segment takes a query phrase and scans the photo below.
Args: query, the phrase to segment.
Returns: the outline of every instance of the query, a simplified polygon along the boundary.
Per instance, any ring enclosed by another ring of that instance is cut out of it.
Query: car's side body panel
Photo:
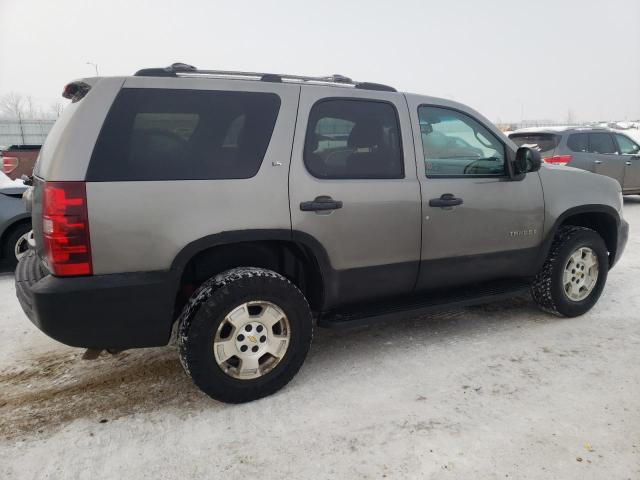
[[[540,179],[537,173],[530,173],[520,180],[511,180],[508,175],[489,177],[464,176],[450,177],[446,176],[428,177],[425,168],[425,155],[421,138],[415,136],[418,177],[421,183],[423,216],[422,225],[421,268],[417,289],[425,289],[470,283],[508,277],[526,277],[534,273],[537,248],[543,240],[544,200]],[[507,160],[515,155],[515,145],[489,121],[476,111],[459,103],[425,96],[407,95],[407,100],[413,125],[418,126],[418,108],[433,106],[463,113],[478,121],[490,131],[504,146]],[[429,205],[430,200],[438,198],[445,194],[451,194],[463,200],[463,205],[447,208],[433,207]]]
[[[134,77],[125,82],[124,88],[156,88],[272,92],[280,97],[281,105],[269,146],[256,176],[244,179],[108,182],[87,182],[86,187],[94,274],[163,270],[169,269],[178,253],[186,245],[203,237],[220,232],[247,229],[290,229],[288,186],[288,170],[300,85],[259,82],[243,82],[219,80]]]
[[[592,215],[605,216],[610,221],[604,236],[611,255],[610,260],[610,269],[618,261],[626,244],[628,232],[628,225],[623,219],[623,199],[620,184],[614,179],[586,171],[582,171],[571,167],[543,165],[539,172],[544,189],[545,201],[545,211],[544,242],[541,247],[538,257],[538,265],[541,266],[547,255],[556,232],[560,225],[566,222],[572,223],[571,218],[577,216]],[[571,188],[566,187],[571,184]]]
[[[62,114],[56,121],[40,151],[39,157],[34,169],[34,175],[46,181],[81,181],[85,180],[86,171],[96,142],[107,114],[117,94],[125,81],[124,77],[102,77],[81,80],[92,85],[91,90],[81,101],[73,102],[66,106]]]
[[[569,167],[543,165],[539,172],[544,190],[545,202],[545,212],[544,233],[545,237],[552,233],[554,226],[564,213],[576,207],[592,205],[598,205],[608,207],[622,217],[623,204],[620,185],[616,180],[573,168]]]
[[[292,227],[294,231],[304,232],[316,239],[327,250],[334,281],[326,286],[327,305],[331,306],[377,298],[412,293],[418,271],[420,240],[420,188],[416,176],[412,131],[403,95],[397,93],[314,86],[305,86],[302,90],[292,156],[289,187]],[[384,102],[394,105],[398,117],[404,161],[404,178],[366,179],[338,179],[316,178],[308,170],[303,159],[308,118],[313,105],[321,100],[344,98]],[[343,207],[328,214],[324,212],[301,211],[299,204],[324,195],[343,202]]]

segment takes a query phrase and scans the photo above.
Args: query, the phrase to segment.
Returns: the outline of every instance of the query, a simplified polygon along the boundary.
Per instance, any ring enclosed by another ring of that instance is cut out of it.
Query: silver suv
[[[508,136],[518,145],[536,145],[541,152],[544,162],[560,165],[564,165],[582,169],[614,178],[620,183],[624,194],[640,194],[640,145],[628,136],[623,133],[604,128],[568,127],[555,128],[529,128],[516,131]]]
[[[399,92],[387,86],[335,76],[318,78],[256,73],[205,71],[176,63],[172,67],[141,70],[131,77],[89,78],[68,84],[63,95],[72,100],[50,133],[36,164],[31,197],[35,246],[19,263],[16,273],[17,295],[27,316],[44,332],[67,345],[100,350],[167,345],[175,323],[181,362],[198,387],[212,397],[227,402],[245,402],[276,392],[296,374],[309,350],[313,326],[339,327],[420,314],[436,309],[499,300],[529,289],[538,305],[557,315],[576,316],[588,311],[600,297],[609,270],[622,255],[629,227],[623,219],[620,185],[612,179],[570,168],[542,165],[538,151],[515,145],[478,112],[453,101]]]

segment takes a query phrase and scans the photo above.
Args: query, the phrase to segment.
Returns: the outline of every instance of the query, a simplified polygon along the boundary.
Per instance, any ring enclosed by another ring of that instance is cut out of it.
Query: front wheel
[[[227,403],[239,403],[251,401],[274,393],[290,381],[302,365],[309,349],[312,336],[312,319],[307,301],[298,288],[278,273],[264,269],[245,267],[230,270],[208,280],[190,298],[179,319],[178,344],[181,362],[185,370],[199,388],[213,398]]]
[[[596,232],[588,228],[573,226],[562,226],[558,231],[552,245],[548,256],[541,270],[535,278],[531,288],[532,297],[543,309],[559,316],[575,317],[584,314],[592,308],[599,298],[606,282],[609,266],[608,252],[602,237]]]

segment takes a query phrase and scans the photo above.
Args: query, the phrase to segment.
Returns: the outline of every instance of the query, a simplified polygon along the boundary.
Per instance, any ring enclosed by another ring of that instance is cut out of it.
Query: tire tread
[[[313,332],[309,305],[305,297],[298,287],[283,276],[276,272],[270,270],[254,267],[239,267],[221,273],[204,282],[194,293],[184,307],[178,320],[177,344],[180,361],[185,371],[199,388],[214,398],[230,403],[242,403],[269,395],[280,389],[290,381],[300,368],[306,356]],[[226,301],[232,301],[234,295],[232,291],[236,288],[242,289],[257,279],[263,279],[266,283],[277,282],[286,285],[287,293],[293,302],[303,302],[309,318],[301,320],[309,322],[309,335],[303,339],[303,348],[293,352],[293,356],[286,366],[288,371],[267,383],[245,388],[240,391],[215,391],[212,385],[208,382],[205,361],[189,347],[199,333],[193,326],[198,313],[203,308],[212,309]]]
[[[557,316],[561,317],[565,315],[559,311],[559,307],[554,300],[552,292],[552,283],[556,265],[559,260],[560,253],[566,245],[573,241],[575,237],[581,233],[587,232],[598,234],[593,230],[585,227],[568,225],[562,225],[558,230],[551,246],[547,257],[541,269],[534,278],[531,287],[531,294],[534,300],[542,310]]]

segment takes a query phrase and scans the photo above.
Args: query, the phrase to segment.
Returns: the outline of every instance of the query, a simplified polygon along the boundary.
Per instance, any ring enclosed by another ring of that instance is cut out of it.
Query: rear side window
[[[106,119],[93,152],[87,175],[87,181],[131,181],[213,179],[235,179],[252,177],[258,172],[272,135],[280,105],[280,98],[273,93],[167,89],[123,89],[116,99]]]
[[[558,145],[560,138],[558,135],[547,133],[516,133],[509,136],[519,147],[523,145],[534,145],[539,148],[541,152],[548,152],[554,150]]]
[[[308,171],[317,178],[334,179],[361,179],[404,178],[403,158],[400,140],[400,131],[396,111],[392,104],[384,102],[364,100],[331,99],[317,102],[311,110],[305,139],[304,160]]]
[[[588,135],[585,133],[578,134],[570,134],[567,140],[567,145],[570,150],[574,152],[588,152]]]

